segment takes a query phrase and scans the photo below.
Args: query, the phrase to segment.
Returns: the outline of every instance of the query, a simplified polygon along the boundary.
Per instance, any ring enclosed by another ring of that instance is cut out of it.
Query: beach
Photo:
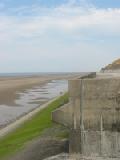
[[[25,115],[35,109],[39,106],[45,103],[59,95],[61,93],[67,91],[67,80],[73,78],[80,75],[76,74],[44,74],[46,75],[17,76],[13,76],[1,77],[0,80],[0,128],[4,128],[7,125],[20,118],[20,117]]]
[[[52,75],[38,76],[36,76],[22,77],[23,76],[19,77],[1,77],[0,80],[0,105],[14,105],[14,99],[17,97],[16,92],[22,91],[26,89],[32,88],[33,86],[40,85],[44,85],[46,83],[51,82],[49,81],[53,80],[68,79],[78,75],[74,74],[70,74],[66,75],[59,74],[61,75],[56,74],[58,75],[54,75],[50,74]]]

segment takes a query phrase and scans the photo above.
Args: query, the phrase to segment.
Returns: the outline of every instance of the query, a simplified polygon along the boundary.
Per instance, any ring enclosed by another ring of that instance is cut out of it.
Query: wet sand
[[[41,86],[47,83],[52,80],[55,80],[66,79],[72,78],[79,75],[77,74],[68,74],[64,75],[53,75],[39,76],[23,77],[4,77],[0,78],[0,105],[9,105],[7,106],[11,105],[13,106],[15,105],[14,102],[15,99],[19,97],[16,96],[20,96],[15,93],[23,91],[26,89],[32,88],[34,86],[41,85]]]
[[[63,92],[66,92],[68,87],[66,79],[70,79],[75,77],[79,75],[73,74],[65,74],[63,75],[52,75],[24,77],[4,77],[0,78],[0,129],[5,127],[11,123],[15,121],[25,115],[32,111],[43,104],[44,104],[50,100],[58,96]]]

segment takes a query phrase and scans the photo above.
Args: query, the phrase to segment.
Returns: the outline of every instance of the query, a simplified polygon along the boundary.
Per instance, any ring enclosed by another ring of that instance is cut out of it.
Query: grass
[[[23,148],[26,143],[35,138],[40,136],[45,129],[48,128],[52,127],[54,124],[51,120],[51,112],[55,110],[55,109],[68,102],[68,95],[66,94],[60,97],[56,100],[47,106],[48,107],[42,110],[38,113],[30,120],[25,122],[21,127],[17,129],[13,132],[8,135],[1,140],[0,141],[0,159],[6,157],[7,157]],[[65,132],[63,135],[59,135],[62,137],[64,137]]]

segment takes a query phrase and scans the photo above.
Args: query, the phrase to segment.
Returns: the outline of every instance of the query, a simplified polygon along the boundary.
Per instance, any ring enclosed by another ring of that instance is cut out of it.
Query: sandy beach
[[[58,74],[60,75],[56,74],[56,75],[54,74],[50,74],[52,75],[38,76],[21,77],[1,77],[0,80],[0,105],[14,105],[14,99],[18,98],[15,96],[17,96],[16,92],[19,92],[29,88],[31,88],[36,85],[42,85],[52,80],[55,80],[66,79],[72,78],[79,75],[77,74]]]
[[[80,74],[48,74],[43,75],[23,76],[4,77],[0,77],[0,128],[4,128],[7,125],[20,118],[20,117],[25,115],[43,104],[44,104],[55,97],[60,95],[61,92],[67,91],[67,82],[66,80],[75,78],[76,76],[80,76]]]

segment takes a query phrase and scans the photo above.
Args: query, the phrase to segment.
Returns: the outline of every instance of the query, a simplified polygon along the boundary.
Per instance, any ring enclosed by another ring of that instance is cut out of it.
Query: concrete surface
[[[84,119],[84,125],[85,129],[87,129],[91,128],[94,130],[100,130],[100,117],[102,114],[103,118],[103,123],[104,129],[108,130],[114,128],[114,124],[116,121],[120,122],[120,118],[116,119],[118,116],[119,118],[118,111],[118,105],[119,105],[116,100],[117,96],[119,95],[120,87],[120,78],[111,78],[107,79],[85,79],[83,83],[84,87],[83,100],[84,113],[83,111]],[[57,110],[52,114],[53,120],[54,121],[62,124],[71,127],[73,122],[73,115],[75,111],[75,107],[76,109],[77,118],[78,124],[77,124],[79,127],[80,117],[80,80],[70,80],[68,85],[73,87],[69,88],[70,101],[69,105],[66,105]],[[74,90],[78,87],[78,93]],[[78,84],[75,87],[74,84]]]
[[[50,157],[46,159],[43,160],[120,160],[119,158],[104,157],[100,157],[94,156],[96,157],[90,156],[91,157],[82,156],[78,154],[79,155],[71,155],[63,153],[52,157]]]
[[[87,78],[83,79],[69,80],[69,105],[64,106],[53,113],[53,120],[57,122],[67,126],[71,128],[70,133],[70,138],[69,142],[70,142],[69,146],[71,154],[76,153],[80,153],[84,156],[93,158],[97,156],[98,157],[103,157],[98,159],[100,159],[112,157],[112,159],[116,158],[120,159],[120,102],[120,76],[110,75],[102,75],[102,74],[95,78],[89,79]]]

